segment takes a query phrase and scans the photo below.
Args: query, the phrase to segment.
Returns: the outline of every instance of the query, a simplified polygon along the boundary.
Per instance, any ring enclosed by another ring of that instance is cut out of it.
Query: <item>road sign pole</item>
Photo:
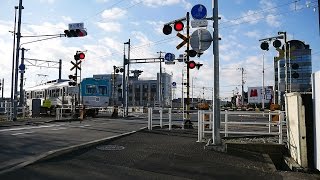
[[[20,71],[21,71],[20,76],[20,97],[19,106],[22,107],[23,107],[24,103],[24,93],[23,86],[24,80],[23,82],[24,77],[24,73],[25,69],[23,68],[21,68]],[[24,58],[25,48],[21,48],[21,65],[20,65],[21,67],[24,66]]]
[[[220,108],[219,87],[219,44],[218,19],[219,21],[218,14],[218,0],[212,0],[213,16],[213,56],[214,81],[213,96],[214,94],[213,105],[213,121],[214,125],[213,130],[213,137],[212,137],[214,146],[215,145],[219,145],[221,144],[220,131]]]
[[[190,85],[189,87],[190,79],[190,69],[188,65],[187,68],[187,99],[186,103],[187,119],[184,123],[185,128],[191,128],[192,126],[192,124],[190,120]],[[190,17],[189,13],[188,11],[186,16],[187,22],[187,35],[188,39],[187,44],[187,61],[188,63],[190,59],[189,52],[188,54],[190,47],[189,35]]]

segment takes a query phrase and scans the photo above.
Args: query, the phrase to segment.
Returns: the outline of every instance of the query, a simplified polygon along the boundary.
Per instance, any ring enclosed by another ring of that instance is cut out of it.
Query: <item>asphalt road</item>
[[[86,120],[80,123],[79,121],[47,123],[31,125],[16,126],[1,128],[0,131],[0,172],[20,163],[28,161],[46,152],[75,145],[107,137],[118,135],[129,132],[134,131],[147,126],[146,120],[105,119],[101,118],[96,119]]]
[[[184,130],[178,129],[171,131],[164,129],[156,129],[152,131],[145,130],[123,137],[116,139],[91,147],[79,150],[27,166],[5,174],[0,174],[0,179],[30,179],[34,180],[51,179],[75,179],[79,180],[96,179],[129,179],[165,179],[218,179],[248,179],[271,180],[315,180],[320,178],[320,176],[315,174],[311,174],[282,171],[277,171],[269,166],[270,162],[266,161],[262,154],[257,153],[243,152],[238,156],[220,152],[204,149],[204,143],[196,143],[197,134],[196,130]]]

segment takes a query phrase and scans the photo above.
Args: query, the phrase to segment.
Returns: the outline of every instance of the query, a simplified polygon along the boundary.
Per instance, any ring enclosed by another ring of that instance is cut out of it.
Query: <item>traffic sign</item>
[[[191,14],[194,19],[202,19],[206,17],[207,15],[207,11],[206,7],[200,4],[196,4],[198,5],[193,6],[191,10]]]
[[[175,87],[176,87],[176,82],[172,82],[172,86]]]
[[[77,69],[81,70],[80,65],[82,61],[77,61],[79,62],[75,63],[72,61],[71,62],[74,66],[69,70],[71,71],[75,68],[79,68]]]
[[[69,30],[84,29],[84,23],[70,23],[69,25],[68,23]]]
[[[190,40],[190,44],[193,50],[197,51],[198,53],[207,50],[210,46],[213,40],[211,34],[208,30],[204,29],[199,29],[195,31],[194,31],[191,36]]]
[[[191,24],[192,28],[201,27],[207,27],[208,25],[208,21],[206,20],[201,20],[197,19],[195,20],[191,20]]]
[[[168,65],[174,65],[176,63],[173,61],[165,61],[165,64]]]
[[[25,64],[20,64],[19,66],[19,70],[24,71],[25,69]]]
[[[183,40],[178,46],[175,47],[178,49],[179,49],[183,46],[189,41],[189,37],[187,37],[183,35],[178,32],[177,35],[179,37]]]
[[[168,61],[173,61],[175,59],[175,55],[171,53],[166,53],[164,59]]]

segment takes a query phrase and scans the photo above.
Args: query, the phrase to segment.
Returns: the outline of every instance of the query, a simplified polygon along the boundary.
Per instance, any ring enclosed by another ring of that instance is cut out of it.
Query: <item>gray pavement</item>
[[[83,122],[75,121],[69,122],[55,122],[47,123],[51,120],[42,117],[42,121],[39,119],[30,120],[31,123],[22,122],[18,125],[15,124],[18,122],[7,122],[6,126],[0,127],[0,173],[9,169],[20,165],[21,164],[32,162],[39,156],[47,155],[66,148],[80,145],[101,139],[117,136],[138,130],[146,126],[146,120],[107,119],[102,119],[100,118],[84,120]],[[10,127],[10,123],[12,123]]]
[[[283,179],[309,179],[311,180],[320,179],[319,174],[312,174],[282,171],[276,170],[270,167],[270,161],[266,160],[262,154],[248,152],[239,156],[231,155],[227,153],[210,150],[204,148],[205,143],[197,143],[197,131],[177,129],[170,131],[166,129],[156,129],[152,131],[143,130],[133,134],[107,141],[105,141],[101,144],[76,150],[53,158],[38,162],[16,170],[0,175],[0,179],[101,179],[258,179],[262,180]]]

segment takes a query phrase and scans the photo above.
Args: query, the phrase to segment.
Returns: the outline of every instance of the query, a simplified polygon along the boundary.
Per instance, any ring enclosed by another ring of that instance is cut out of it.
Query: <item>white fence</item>
[[[222,120],[220,122],[220,133],[226,137],[230,136],[249,135],[265,135],[278,136],[278,143],[281,144],[283,143],[284,130],[285,121],[284,112],[280,111],[258,112],[234,111],[222,111],[221,116]],[[198,134],[198,142],[204,142],[206,135],[211,135],[211,138],[213,132],[212,111],[199,110],[199,111],[192,111],[192,113],[197,112],[197,114],[192,116],[195,119],[189,119],[192,120],[197,121]],[[159,126],[162,128],[164,124],[163,120],[167,120],[168,126],[171,131],[173,123],[173,118],[177,112],[173,112],[171,108],[167,109],[163,109],[159,108],[156,112],[159,111]],[[148,129],[152,130],[154,120],[155,116],[152,112],[156,111],[152,108],[148,108]],[[181,121],[178,121],[181,126],[184,121],[184,115]],[[165,114],[164,111],[168,111]]]
[[[284,112],[261,112],[257,113],[249,112],[235,111],[237,112],[229,111],[225,111],[220,113],[224,116],[224,121],[221,121],[220,129],[220,133],[224,134],[225,137],[228,137],[230,134],[235,135],[273,135],[278,136],[278,143],[281,144],[283,143],[283,134],[284,116]],[[213,127],[212,116],[212,111],[201,111],[201,109],[198,113],[198,142],[204,142],[205,134],[213,134],[213,130],[212,125]],[[243,116],[259,117],[259,116],[263,117],[267,115],[268,117],[268,121],[264,121],[262,117],[261,121],[248,121],[250,120],[245,121],[241,120],[242,121],[230,121],[229,117],[232,115]],[[272,117],[277,117],[277,121],[272,121]]]

